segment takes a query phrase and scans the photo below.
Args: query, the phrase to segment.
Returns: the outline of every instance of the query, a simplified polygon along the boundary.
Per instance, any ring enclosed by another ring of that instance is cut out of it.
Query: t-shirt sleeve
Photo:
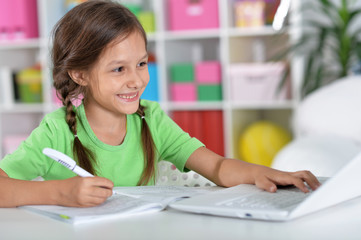
[[[181,129],[160,107],[158,103],[152,103],[155,105],[150,108],[151,111],[149,120],[147,121],[150,126],[152,134],[153,139],[155,143],[157,150],[161,160],[165,160],[171,162],[181,171],[186,171],[185,166],[186,162],[192,153],[199,148],[205,145],[197,139],[192,137]]]
[[[9,177],[17,179],[26,180],[31,180],[39,176],[44,176],[50,168],[54,161],[49,160],[42,152],[43,148],[47,147],[51,147],[56,149],[56,137],[50,123],[45,120],[43,120],[37,128],[33,130],[33,131],[27,139],[21,143],[19,147],[12,153],[5,156],[0,162],[0,167]]]

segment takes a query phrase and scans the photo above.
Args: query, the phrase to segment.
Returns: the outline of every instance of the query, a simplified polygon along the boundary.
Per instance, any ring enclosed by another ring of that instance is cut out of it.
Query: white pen
[[[95,176],[91,174],[82,168],[78,166],[74,160],[68,156],[56,150],[49,148],[44,148],[42,153],[59,163],[66,167],[78,175],[82,177],[93,177]]]
[[[71,158],[65,154],[53,149],[49,148],[44,148],[42,152],[47,156],[51,158],[55,161],[61,164],[72,171],[78,175],[82,177],[94,177],[94,175],[93,175],[77,165],[75,161]],[[117,194],[114,192],[113,190],[113,194]]]

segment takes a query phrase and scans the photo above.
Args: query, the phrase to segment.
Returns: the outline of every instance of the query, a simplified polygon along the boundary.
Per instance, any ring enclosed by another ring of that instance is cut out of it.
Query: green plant
[[[361,18],[357,18],[361,15],[361,8],[357,5],[357,1],[349,0],[340,0],[336,1],[326,0],[310,0],[306,1],[302,0],[301,13],[304,20],[302,30],[302,37],[287,51],[297,56],[303,57],[305,65],[304,74],[302,81],[302,96],[306,96],[313,91],[331,82],[341,78],[347,76],[352,66],[361,60],[361,28],[354,23],[361,23]]]

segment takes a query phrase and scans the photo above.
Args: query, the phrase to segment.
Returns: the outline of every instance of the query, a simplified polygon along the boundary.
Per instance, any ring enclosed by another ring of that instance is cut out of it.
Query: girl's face
[[[112,112],[115,114],[132,114],[137,111],[139,104],[140,97],[144,91],[149,81],[149,76],[147,64],[148,58],[145,42],[141,34],[137,32],[133,32],[126,38],[119,41],[114,41],[107,46],[92,69],[86,75],[88,89],[85,100],[86,106]]]

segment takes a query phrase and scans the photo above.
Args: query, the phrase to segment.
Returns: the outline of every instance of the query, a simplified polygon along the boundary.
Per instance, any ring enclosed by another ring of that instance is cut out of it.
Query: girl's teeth
[[[126,99],[130,99],[136,97],[137,94],[133,94],[135,95],[129,96],[119,95],[120,98]]]

